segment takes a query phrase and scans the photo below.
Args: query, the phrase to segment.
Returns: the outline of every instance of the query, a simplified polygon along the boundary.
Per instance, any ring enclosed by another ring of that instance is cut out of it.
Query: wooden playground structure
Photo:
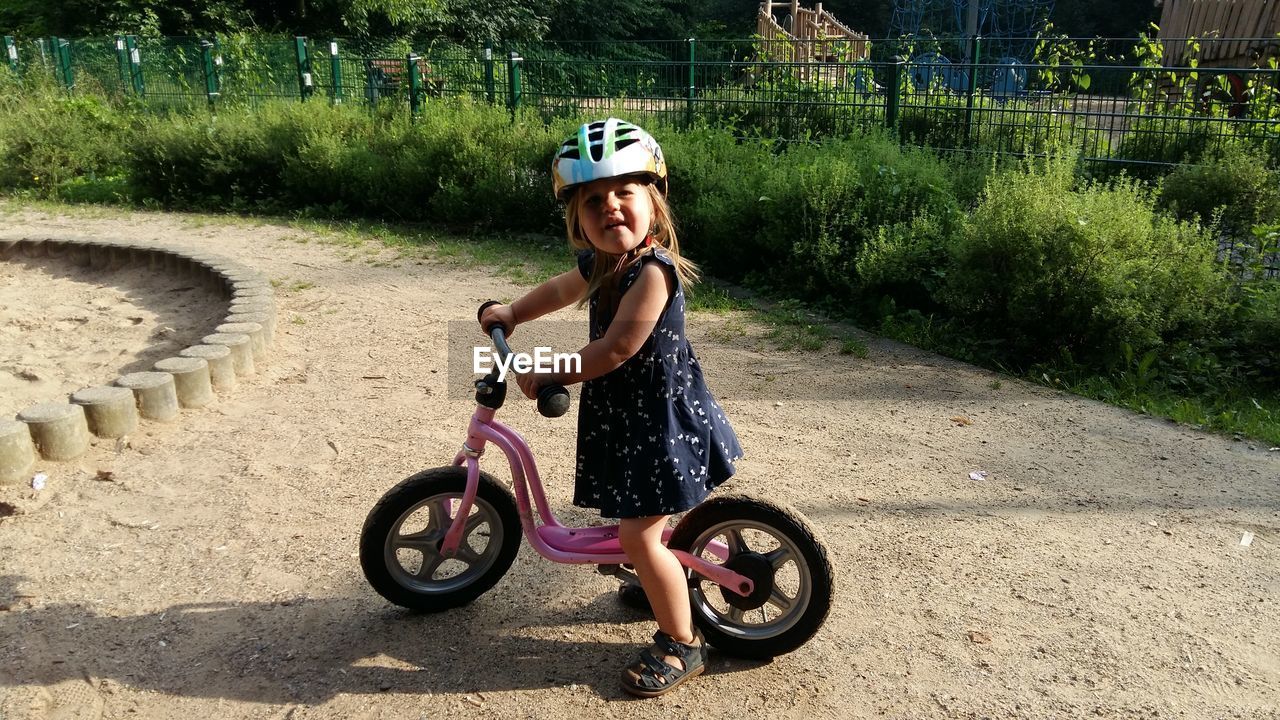
[[[1271,59],[1280,57],[1280,0],[1163,0],[1159,36],[1163,44],[1164,65],[1184,67],[1196,65],[1203,69],[1266,67]],[[1213,101],[1228,103],[1230,117],[1241,117],[1251,95],[1249,74],[1245,72],[1230,72],[1225,76],[1226,86],[1220,86],[1204,73],[1195,90],[1197,102]],[[1178,88],[1171,86],[1165,89],[1175,101],[1181,100]]]
[[[868,35],[851,30],[817,2],[813,9],[802,8],[797,0],[788,3],[767,0],[760,5],[757,20],[757,33],[760,38],[760,59],[769,62],[793,64],[795,76],[802,81],[813,81],[836,85],[844,84],[852,63],[868,59],[870,52],[870,39]],[[778,11],[787,11],[780,23],[773,15]]]
[[[1167,63],[1182,65],[1190,58],[1186,38],[1200,38],[1200,48],[1196,57],[1201,67],[1249,67],[1256,64],[1265,66],[1266,59],[1280,54],[1280,3],[1275,0],[1162,0],[1159,37],[1164,42],[1164,56]]]

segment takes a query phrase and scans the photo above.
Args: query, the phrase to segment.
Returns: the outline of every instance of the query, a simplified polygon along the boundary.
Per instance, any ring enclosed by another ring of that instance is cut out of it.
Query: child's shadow
[[[11,608],[0,614],[0,641],[18,656],[1,682],[8,685],[48,685],[87,677],[180,696],[221,698],[268,703],[322,703],[341,693],[367,693],[372,689],[402,694],[455,694],[586,685],[605,698],[623,698],[616,676],[635,651],[630,644],[530,637],[519,630],[526,627],[573,626],[572,611],[541,611],[539,622],[513,622],[509,603],[483,598],[462,609],[418,616],[366,597],[285,600],[281,602],[180,604],[156,612],[125,616],[104,615],[79,605],[49,605],[22,609],[31,600],[16,593],[17,577],[0,577],[0,604]],[[632,611],[614,606],[613,594],[604,594],[586,606],[587,616],[631,621]],[[724,672],[727,665],[713,653],[708,672]],[[732,671],[759,666],[734,660]]]
[[[604,622],[621,625],[642,625],[647,634],[657,630],[656,620],[651,612],[630,607],[621,602],[615,590],[597,595],[586,604],[541,618],[529,618],[523,625],[558,626],[571,626],[578,623],[593,622]],[[705,675],[737,672],[757,668],[771,663],[773,659],[749,659],[725,655],[712,646]],[[620,647],[614,644],[606,646],[611,654],[610,660],[621,670],[622,666],[634,658],[644,646],[643,644],[624,644]],[[615,694],[611,686],[602,696],[611,696]]]

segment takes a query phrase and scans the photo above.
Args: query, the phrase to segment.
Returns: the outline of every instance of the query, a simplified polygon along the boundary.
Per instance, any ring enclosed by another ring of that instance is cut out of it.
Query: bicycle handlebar
[[[562,416],[567,412],[570,406],[570,398],[567,389],[557,384],[543,385],[539,391],[537,399],[538,412],[545,417],[553,418]],[[495,324],[486,330],[499,354],[499,360],[505,364],[512,351],[506,340],[506,333],[510,330],[499,324]],[[477,321],[481,317],[485,309],[492,305],[502,304],[491,300],[482,304],[477,313]]]

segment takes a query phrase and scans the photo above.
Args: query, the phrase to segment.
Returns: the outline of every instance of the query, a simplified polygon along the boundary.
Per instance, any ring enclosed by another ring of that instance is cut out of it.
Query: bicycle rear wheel
[[[751,658],[767,658],[791,652],[805,643],[818,631],[828,614],[834,594],[834,576],[825,546],[805,518],[792,508],[740,495],[709,499],[686,514],[672,533],[668,547],[685,551],[713,563],[722,564],[750,578],[756,587],[750,597],[743,597],[689,572],[693,619],[709,643],[728,654]],[[719,559],[708,548],[714,540],[729,548],[728,558]]]

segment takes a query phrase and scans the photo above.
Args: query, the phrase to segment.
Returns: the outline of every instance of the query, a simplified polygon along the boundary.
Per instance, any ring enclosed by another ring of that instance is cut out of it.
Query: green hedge
[[[1169,378],[1209,364],[1216,375],[1274,387],[1280,293],[1261,270],[1231,270],[1216,260],[1218,235],[1201,221],[1226,214],[1242,221],[1236,227],[1280,222],[1280,179],[1245,148],[1228,152],[1217,163],[1177,171],[1158,187],[1125,179],[1082,181],[1071,158],[1002,168],[989,159],[947,159],[876,133],[792,145],[737,139],[727,130],[654,128],[670,161],[672,197],[688,253],[714,275],[825,304],[833,311],[901,337],[943,339],[942,348],[1009,368],[1027,368],[1066,357],[1104,374],[1150,352]],[[318,102],[224,111],[217,115],[152,115],[54,91],[11,93],[0,83],[0,191],[221,211],[231,209],[437,222],[470,229],[562,233],[562,223],[550,191],[549,162],[557,144],[582,118],[550,122],[463,100],[431,100],[418,120]]]
[[[121,112],[94,96],[61,97],[50,91],[43,93],[38,101],[26,101],[7,92],[17,82],[6,72],[0,72],[0,163],[0,189],[10,190],[31,188],[49,191],[80,178],[100,178],[123,172],[127,160],[129,139],[133,136],[130,114]]]
[[[928,152],[901,148],[889,138],[876,134],[783,148],[757,142],[741,143],[724,131],[704,130],[688,133],[668,133],[662,137],[672,169],[672,195],[687,232],[695,241],[694,251],[713,273],[731,279],[747,279],[813,298],[850,298],[862,291],[856,264],[881,228],[910,220],[919,214],[952,218],[959,210],[946,163]]]
[[[545,159],[559,132],[535,122],[512,123],[508,113],[463,99],[449,102],[441,112],[428,112],[416,123],[401,115],[371,115],[362,109],[330,107],[321,103],[269,105],[253,113],[225,113],[213,119],[202,116],[176,116],[150,119],[133,138],[125,170],[138,197],[158,200],[168,206],[210,209],[318,210],[336,215],[372,215],[404,220],[431,220],[489,228],[546,230],[554,221],[555,211]]]
[[[954,316],[979,329],[981,336],[1004,343],[1003,353],[1017,360],[1037,361],[1064,351],[1094,363],[1106,363],[1127,345],[1140,354],[1174,340],[1207,338],[1224,317],[1228,280],[1217,261],[1214,235],[1200,226],[1159,213],[1151,192],[1128,180],[1077,187],[1071,163],[1054,159],[1042,165],[1032,164],[993,179],[955,246],[942,298]]]

